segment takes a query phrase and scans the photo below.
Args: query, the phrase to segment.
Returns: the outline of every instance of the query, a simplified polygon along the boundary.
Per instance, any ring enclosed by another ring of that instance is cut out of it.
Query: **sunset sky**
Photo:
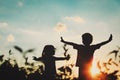
[[[65,40],[74,42],[80,44],[82,44],[81,39],[81,35],[84,33],[88,32],[92,34],[94,39],[93,40],[93,44],[95,44],[106,40],[109,38],[110,34],[113,34],[113,38],[112,42],[104,46],[99,50],[95,52],[100,57],[100,55],[103,56],[102,54],[106,54],[113,50],[118,48],[115,46],[120,46],[120,0],[0,0],[0,55],[3,54],[8,54],[8,52],[11,48],[13,51],[13,45],[17,45],[21,47],[25,50],[26,50],[30,48],[35,48],[36,52],[31,55],[37,55],[41,56],[41,51],[42,53],[43,48],[46,44],[50,44],[54,45],[57,49],[56,55],[58,56],[58,55],[62,56],[64,51],[62,49],[63,43],[60,42],[60,37],[62,36]],[[69,48],[69,52],[72,56],[74,59],[74,53],[77,53],[76,52],[72,47],[68,46],[67,47]],[[15,56],[19,55],[19,53],[15,53],[18,54]]]

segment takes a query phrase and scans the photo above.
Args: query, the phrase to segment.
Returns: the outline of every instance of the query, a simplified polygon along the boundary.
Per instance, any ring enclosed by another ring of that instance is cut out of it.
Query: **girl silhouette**
[[[36,58],[37,57],[32,58],[37,61],[42,61],[44,63],[45,67],[45,71],[43,73],[43,79],[46,80],[55,80],[56,73],[56,69],[55,62],[57,60],[69,60],[70,56],[68,55],[65,57],[57,57],[53,56],[55,55],[55,49],[53,45],[46,45],[43,50],[42,55],[42,57]]]

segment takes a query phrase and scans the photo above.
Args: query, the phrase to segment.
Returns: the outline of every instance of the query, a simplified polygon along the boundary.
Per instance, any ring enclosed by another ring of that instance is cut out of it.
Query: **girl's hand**
[[[37,60],[38,59],[34,56],[33,55],[33,60]]]

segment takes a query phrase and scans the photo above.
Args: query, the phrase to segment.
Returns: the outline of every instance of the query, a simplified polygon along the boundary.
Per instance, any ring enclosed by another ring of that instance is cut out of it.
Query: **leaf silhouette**
[[[103,65],[107,71],[110,69],[107,67],[107,63],[103,63]]]
[[[21,49],[20,47],[15,45],[14,48],[20,52],[21,53],[23,53],[22,47]]]
[[[0,61],[4,61],[3,60],[4,55],[0,55]]]
[[[119,51],[118,50],[114,50],[112,51],[107,55],[114,54],[115,54],[115,59],[116,59]]]
[[[65,72],[65,70],[64,66],[61,67],[57,69],[61,71],[61,72]]]
[[[69,73],[70,71],[70,76],[72,73],[72,69],[71,68],[67,66],[66,69]]]
[[[31,71],[35,70],[32,68],[27,68],[27,70]]]
[[[112,58],[110,58],[108,62],[109,65],[111,65]]]
[[[97,65],[98,69],[101,70],[100,62],[98,60]]]
[[[32,52],[36,49],[30,49],[26,51],[25,52],[25,53]]]
[[[28,62],[28,57],[25,57],[25,65],[26,65],[30,64]]]
[[[75,64],[70,64],[71,67],[74,67]]]
[[[117,80],[117,76],[115,74],[119,71],[115,71],[112,73],[108,74],[106,79],[109,80]]]
[[[67,44],[64,44],[63,48],[65,52],[64,51],[64,56],[66,56],[66,54],[68,50],[69,49],[66,49]]]
[[[112,63],[117,66],[120,66],[115,62],[113,61]]]
[[[115,74],[119,72],[118,70],[117,70],[112,73]]]
[[[11,50],[9,50],[9,55],[12,55]]]

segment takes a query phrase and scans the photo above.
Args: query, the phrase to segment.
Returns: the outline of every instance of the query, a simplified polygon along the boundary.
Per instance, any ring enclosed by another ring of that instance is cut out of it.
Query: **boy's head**
[[[82,36],[82,41],[84,45],[90,45],[92,43],[93,37],[90,33],[84,33]]]
[[[55,49],[53,45],[46,45],[43,50],[42,56],[43,55],[54,55],[55,53]]]

